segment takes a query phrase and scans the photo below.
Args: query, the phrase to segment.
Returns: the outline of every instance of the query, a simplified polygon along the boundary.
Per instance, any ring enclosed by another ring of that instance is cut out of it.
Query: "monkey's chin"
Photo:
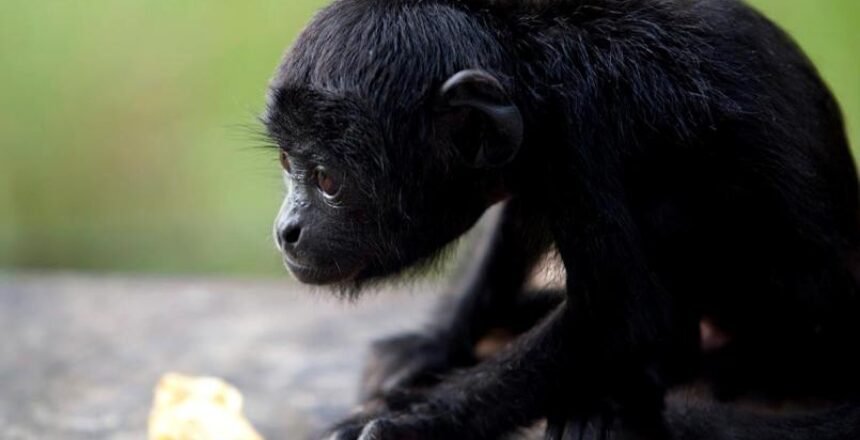
[[[312,285],[326,285],[347,283],[353,280],[362,268],[358,267],[351,270],[343,270],[336,266],[327,267],[309,266],[299,264],[290,260],[289,257],[283,257],[284,265],[295,278],[302,283]]]

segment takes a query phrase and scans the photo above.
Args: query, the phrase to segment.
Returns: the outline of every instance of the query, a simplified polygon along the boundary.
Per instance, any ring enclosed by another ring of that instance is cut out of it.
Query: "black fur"
[[[508,200],[485,260],[478,266],[462,300],[432,333],[391,343],[387,349],[411,355],[385,357],[381,379],[367,393],[384,398],[387,405],[347,421],[334,430],[346,439],[433,438],[490,439],[547,416],[550,436],[568,435],[568,426],[594,426],[593,420],[618,420],[631,438],[686,438],[663,416],[665,390],[694,379],[710,381],[721,399],[752,395],[772,399],[821,398],[852,406],[860,390],[860,365],[852,351],[860,337],[855,255],[859,244],[857,179],[838,106],[809,61],[786,35],[754,10],[734,0],[339,0],[320,12],[298,39],[274,78],[265,122],[270,133],[291,160],[293,189],[275,228],[292,270],[305,282],[338,285],[355,294],[360,286],[427,262],[470,227],[487,207],[502,199]],[[567,270],[566,299],[505,352],[449,377],[418,395],[403,390],[475,361],[470,350],[482,334],[515,311],[523,282],[541,254],[554,244]],[[727,344],[708,354],[701,351],[699,325],[705,317],[729,337]],[[335,173],[343,189],[335,198],[325,198],[314,186],[318,164]],[[859,431],[834,422],[827,438],[856,438]],[[825,438],[809,431],[793,438]],[[779,424],[764,421],[753,431]]]
[[[843,440],[857,437],[860,425],[860,408],[856,405],[847,405],[815,410],[794,410],[781,413],[763,413],[740,409],[725,404],[678,402],[674,404],[670,402],[666,417],[673,430],[673,440]]]

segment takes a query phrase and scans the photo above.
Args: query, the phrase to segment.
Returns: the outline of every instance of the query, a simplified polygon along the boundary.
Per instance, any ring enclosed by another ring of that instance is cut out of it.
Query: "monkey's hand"
[[[364,407],[362,411],[334,426],[321,438],[325,440],[426,440],[444,438],[457,438],[457,434],[450,431],[452,421],[445,418],[451,413],[440,407],[435,407],[417,396],[413,396],[412,402],[408,404],[394,408],[380,406]]]
[[[354,440],[367,437],[361,437],[366,426],[372,425],[379,420],[385,420],[392,417],[396,414],[409,413],[412,408],[423,406],[419,403],[426,399],[426,393],[422,391],[402,389],[393,390],[383,397],[373,398],[363,401],[361,405],[355,409],[351,415],[312,438],[323,440]]]
[[[468,350],[461,349],[448,337],[429,331],[398,335],[377,341],[372,346],[370,356],[363,375],[359,396],[362,403],[375,399],[384,399],[396,391],[425,389],[438,383],[443,376],[456,368],[470,365],[477,362]]]
[[[360,392],[361,406],[349,417],[327,430],[321,439],[329,440],[446,438],[427,436],[434,425],[433,421],[445,416],[446,411],[433,409],[450,407],[437,397],[434,404],[428,403],[428,393],[433,393],[435,387],[446,375],[461,367],[472,365],[499,349],[498,338],[486,338],[475,347],[454,341],[451,337],[428,331],[403,334],[376,341],[372,346],[370,358],[365,370]]]
[[[422,392],[397,402],[386,399],[390,403],[387,407],[363,413],[336,426],[325,439],[330,440],[378,440],[495,439],[520,427],[529,426],[543,414],[541,409],[546,402],[566,394],[567,384],[562,385],[561,373],[571,369],[567,354],[574,348],[568,344],[572,318],[564,305],[555,310],[544,320],[501,351],[471,368],[447,375],[444,380]],[[403,392],[398,390],[394,396]]]
[[[480,364],[474,372],[460,372],[425,392],[415,393],[395,391],[391,396],[399,396],[396,400],[388,399],[369,402],[356,413],[328,430],[321,440],[428,440],[449,439],[478,440],[499,438],[503,434],[532,421],[534,417],[530,412],[535,410],[534,406],[519,407],[516,396],[529,396],[531,390],[515,386],[505,386],[497,380],[497,375],[507,373],[495,367],[483,368],[484,364]],[[507,411],[514,411],[508,417]],[[490,400],[491,395],[498,400]],[[544,384],[538,383],[538,389]]]

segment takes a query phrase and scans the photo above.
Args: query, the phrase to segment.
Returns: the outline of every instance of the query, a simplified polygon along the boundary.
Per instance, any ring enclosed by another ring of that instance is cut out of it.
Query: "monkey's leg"
[[[855,440],[860,438],[860,406],[855,402],[847,402],[838,405],[778,411],[747,408],[733,403],[714,402],[708,399],[690,399],[673,397],[668,399],[665,413],[672,440]],[[620,420],[616,419],[611,422],[612,426],[611,435],[603,435],[600,427],[577,420],[555,425],[547,434],[546,440],[637,440],[641,438],[634,433],[626,431]]]
[[[516,297],[514,305],[504,313],[499,314],[497,323],[491,327],[489,332],[479,339],[474,349],[475,358],[479,361],[483,361],[499,352],[516,338],[529,330],[545,318],[563,302],[565,298],[563,289],[538,289],[536,290],[526,290]]]
[[[381,397],[399,389],[430,386],[453,369],[476,364],[475,346],[490,330],[498,328],[518,332],[524,331],[558,302],[544,298],[534,300],[523,310],[520,295],[523,286],[533,267],[549,246],[550,241],[546,233],[535,220],[528,217],[529,210],[517,200],[509,200],[503,208],[482,250],[482,256],[466,278],[461,294],[452,299],[448,298],[436,313],[433,325],[425,331],[396,336],[376,342],[372,347],[370,360],[366,368],[360,396],[361,401]]]
[[[494,439],[519,427],[530,425],[558,405],[567,405],[569,399],[577,399],[576,394],[567,392],[571,383],[586,379],[577,375],[571,353],[576,353],[571,335],[574,330],[574,318],[566,305],[562,305],[541,322],[498,355],[471,368],[454,374],[425,393],[420,400],[399,411],[387,412],[372,418],[355,418],[340,424],[329,433],[329,439],[344,440],[375,440]]]

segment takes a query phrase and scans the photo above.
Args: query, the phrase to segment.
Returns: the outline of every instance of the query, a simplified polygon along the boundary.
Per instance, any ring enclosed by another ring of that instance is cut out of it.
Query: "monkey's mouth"
[[[361,265],[352,265],[345,267],[337,264],[333,264],[324,266],[320,265],[310,265],[297,262],[287,255],[284,255],[283,260],[285,266],[294,277],[299,281],[306,284],[317,285],[323,285],[347,282],[353,280],[356,276],[363,268]]]

